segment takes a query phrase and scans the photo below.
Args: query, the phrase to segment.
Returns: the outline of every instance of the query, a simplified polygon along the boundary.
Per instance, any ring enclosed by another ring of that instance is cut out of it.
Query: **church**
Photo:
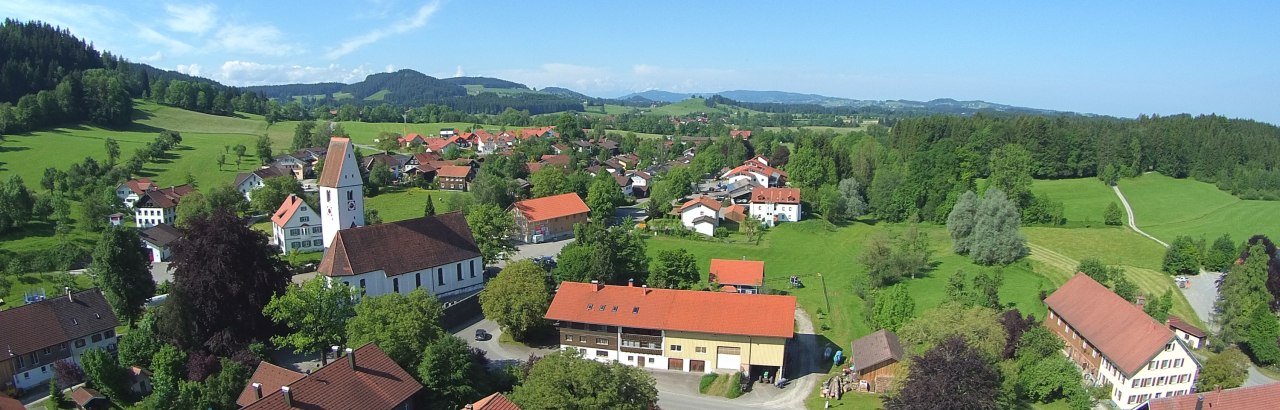
[[[458,212],[366,226],[362,175],[355,156],[355,148],[349,138],[333,137],[330,143],[318,183],[323,236],[324,254],[317,270],[332,285],[340,281],[360,290],[364,295],[375,296],[392,293],[406,293],[421,288],[440,298],[466,296],[484,288],[484,262],[463,214]]]

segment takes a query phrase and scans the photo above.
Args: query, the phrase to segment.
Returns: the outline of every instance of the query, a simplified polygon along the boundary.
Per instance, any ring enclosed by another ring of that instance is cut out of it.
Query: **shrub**
[[[717,378],[717,374],[713,373],[709,373],[702,376],[699,383],[699,392],[705,393],[707,389]]]
[[[743,394],[742,381],[744,377],[741,372],[736,372],[730,376],[728,390],[725,397],[732,399],[739,397]]]

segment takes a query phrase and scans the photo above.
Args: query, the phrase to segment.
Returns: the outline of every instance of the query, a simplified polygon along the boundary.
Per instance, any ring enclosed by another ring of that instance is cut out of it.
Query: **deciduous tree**
[[[479,398],[476,375],[477,371],[467,343],[454,335],[446,334],[427,345],[421,355],[421,361],[416,370],[417,375],[424,387],[424,399],[432,408],[449,409],[459,409]]]
[[[89,272],[93,277],[95,284],[100,288],[115,314],[126,323],[132,324],[141,317],[144,305],[149,298],[155,295],[156,286],[151,276],[151,263],[146,254],[146,249],[135,230],[121,227],[109,227],[93,250],[93,259],[89,267]]]
[[[1236,260],[1238,256],[1237,244],[1231,240],[1230,234],[1224,234],[1216,239],[1208,250],[1204,261],[1205,269],[1217,272],[1226,272]]]
[[[946,224],[952,240],[954,251],[959,254],[967,254],[971,248],[973,240],[972,236],[976,222],[978,205],[977,195],[972,191],[967,191],[959,197],[948,217]]]
[[[484,291],[480,295],[480,303],[485,317],[494,321],[516,341],[524,340],[530,330],[537,328],[545,323],[543,317],[550,303],[550,289],[548,289],[546,271],[529,260],[521,260],[510,264],[500,272],[498,276],[487,284]]]
[[[331,346],[344,345],[346,322],[355,315],[355,308],[358,292],[342,282],[335,281],[331,287],[323,276],[306,281],[302,286],[288,286],[284,293],[273,296],[263,312],[276,323],[289,329],[288,333],[271,336],[271,342],[278,346],[287,346],[299,351],[317,352],[322,355]]]
[[[471,207],[467,212],[465,217],[484,261],[493,263],[505,257],[516,250],[511,238],[511,234],[515,228],[513,215],[492,204],[486,203],[481,203]]]
[[[874,308],[872,316],[873,321],[876,326],[896,332],[904,325],[911,320],[914,314],[915,304],[904,284],[899,284],[877,292],[874,298]]]
[[[115,356],[103,349],[93,348],[81,353],[81,361],[86,377],[88,387],[93,388],[114,399],[122,399],[127,391],[125,376],[125,372],[118,363]]]
[[[534,363],[522,383],[514,389],[510,397],[520,408],[528,410],[593,409],[648,410],[657,403],[656,383],[652,376],[640,369],[615,362],[606,364],[581,358],[574,352],[556,351],[541,358]]]
[[[585,201],[590,210],[590,215],[593,220],[600,221],[606,221],[613,216],[618,204],[622,203],[623,199],[623,194],[612,175],[606,172],[599,172],[592,182],[588,190],[588,194]]]
[[[1002,191],[994,188],[987,191],[979,205],[972,235],[973,241],[970,247],[970,256],[975,262],[988,265],[995,264],[1008,264],[1028,254],[1025,237],[1019,231],[1021,217],[1014,202],[1008,199]]]
[[[923,352],[930,349],[946,338],[953,336],[960,336],[971,346],[980,351],[992,360],[1001,357],[1007,340],[1007,335],[996,311],[983,307],[964,307],[952,304],[944,304],[928,311],[904,325],[898,333],[904,342],[916,352]]]
[[[361,346],[368,343],[375,343],[391,358],[402,367],[408,369],[415,369],[426,346],[444,333],[439,324],[444,309],[434,296],[419,288],[407,294],[392,293],[375,297],[364,297],[355,308],[356,315],[347,322],[346,331],[348,346]]]
[[[1195,240],[1188,236],[1180,235],[1171,243],[1165,254],[1162,265],[1162,269],[1167,273],[1175,275],[1191,275],[1198,274],[1201,266],[1200,261],[1201,251]]]
[[[992,409],[997,408],[1002,376],[981,350],[971,347],[962,337],[952,336],[946,338],[922,355],[911,359],[910,372],[899,393],[885,401],[885,408],[893,410],[952,408],[977,409]],[[946,404],[938,402],[939,398],[946,398]]]
[[[1241,386],[1246,379],[1248,374],[1249,360],[1238,348],[1231,347],[1216,355],[1212,356],[1205,361],[1196,382],[1195,387],[1197,391],[1211,391],[1217,388],[1229,389]]]
[[[1123,212],[1115,202],[1110,202],[1104,212],[1103,218],[1105,225],[1114,226],[1123,225],[1123,219],[1124,217]]]
[[[652,262],[648,284],[658,288],[677,289],[692,289],[699,281],[700,277],[694,256],[684,249],[676,249],[674,250],[661,250]]]
[[[264,181],[262,186],[250,192],[250,206],[252,210],[256,212],[269,214],[275,212],[289,195],[296,195],[301,198],[304,194],[302,186],[296,179],[291,176],[281,176],[277,177],[268,178]]]

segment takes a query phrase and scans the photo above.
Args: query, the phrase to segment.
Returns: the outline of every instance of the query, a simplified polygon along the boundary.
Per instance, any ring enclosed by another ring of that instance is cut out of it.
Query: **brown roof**
[[[854,370],[867,369],[891,361],[897,362],[903,360],[904,354],[899,338],[896,334],[885,329],[881,329],[871,334],[858,339],[851,343],[850,358]]]
[[[770,188],[768,187],[757,187],[752,190],[750,202],[755,203],[773,203],[796,204],[800,203],[800,190],[795,188],[777,187]]]
[[[568,165],[571,160],[570,156],[566,155],[542,155],[539,161],[547,164]]]
[[[763,282],[765,270],[764,271],[765,264],[763,261],[741,260],[711,259],[709,272],[710,278],[720,284],[738,285],[761,286]]]
[[[1045,299],[1046,305],[1108,359],[1127,377],[1131,377],[1144,366],[1169,343],[1174,339],[1173,333],[1165,326],[1157,322],[1136,306],[1125,300],[1083,273],[1078,273]]]
[[[69,396],[76,405],[81,408],[85,408],[94,401],[99,400],[107,400],[106,396],[97,391],[96,390],[84,387],[77,387],[70,392]]]
[[[342,165],[347,155],[348,151],[352,146],[349,138],[343,137],[332,137],[327,151],[322,172],[318,181],[318,186],[329,187],[336,187],[340,179],[342,172]]]
[[[740,223],[744,221],[746,217],[746,210],[741,204],[735,204],[722,209],[722,217],[725,219]]]
[[[295,194],[290,194],[282,203],[275,213],[273,213],[271,220],[277,226],[284,227],[287,223],[301,206],[305,205],[305,202]]]
[[[0,410],[26,410],[26,407],[19,401],[15,399],[2,395],[0,395]]]
[[[174,242],[182,237],[182,232],[173,226],[162,223],[140,231],[139,235],[142,240],[161,248],[168,247]]]
[[[260,393],[264,396],[268,395],[279,390],[281,386],[286,386],[307,376],[305,374],[280,367],[262,360],[257,367],[242,391],[236,402],[240,406],[247,406],[261,399],[255,395],[253,383],[260,383]]]
[[[552,320],[663,330],[770,337],[791,338],[794,334],[794,315],[796,300],[794,296],[744,294],[619,286],[572,282],[562,282],[544,318]]]
[[[511,207],[518,211],[529,221],[542,221],[562,217],[587,213],[591,210],[575,192],[525,200],[514,203]]]
[[[1276,403],[1280,402],[1280,383],[1269,383],[1263,385],[1211,391],[1154,399],[1149,402],[1149,410],[1195,410],[1201,408],[1207,410],[1256,409],[1275,408]],[[1197,407],[1198,397],[1203,397],[1203,406]]]
[[[467,409],[476,410],[520,410],[520,408],[503,395],[500,393],[494,393],[470,405]]]
[[[462,212],[452,212],[439,215],[388,223],[339,230],[330,247],[325,253],[318,267],[318,272],[327,276],[348,276],[382,269],[388,277],[479,257],[480,253]]]
[[[698,205],[702,205],[707,207],[714,211],[719,211],[721,207],[720,203],[709,197],[703,196],[699,196],[684,203],[676,210],[678,213],[682,213],[687,209]]]
[[[73,293],[69,301],[67,294],[54,292],[45,300],[0,311],[0,342],[0,358],[10,354],[20,355],[100,332],[113,329],[119,325],[119,321],[102,294],[96,288]]]
[[[1203,339],[1207,336],[1203,330],[1189,323],[1174,315],[1170,315],[1168,318],[1167,325],[1172,329],[1177,329],[1196,337]]]
[[[245,406],[245,410],[284,409],[298,408],[305,409],[392,409],[410,399],[424,387],[389,358],[383,351],[373,344],[367,344],[354,351],[354,369],[346,357],[337,359],[310,375],[289,384],[291,399],[291,406],[286,405],[280,388],[268,394],[263,399]]]
[[[185,184],[167,188],[153,189],[145,193],[139,200],[136,206],[141,207],[147,207],[170,208],[177,206],[181,198],[196,189],[190,185]]]
[[[134,193],[138,195],[142,195],[155,186],[149,178],[140,178],[126,181],[123,185],[130,189]]]
[[[442,177],[465,178],[469,177],[472,168],[468,166],[450,165],[438,167],[437,176]]]

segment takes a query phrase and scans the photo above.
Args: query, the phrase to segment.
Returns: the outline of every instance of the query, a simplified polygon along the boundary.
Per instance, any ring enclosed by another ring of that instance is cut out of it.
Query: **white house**
[[[116,188],[116,195],[127,208],[132,208],[137,200],[148,191],[155,187],[150,178],[140,178],[127,181]]]
[[[763,163],[758,157],[746,161],[741,165],[727,171],[721,175],[721,179],[727,182],[734,182],[740,180],[751,180],[759,185],[767,187],[778,187],[784,185],[786,180],[787,175],[784,171],[771,167],[767,165],[767,159]]]
[[[484,284],[484,263],[466,220],[459,211],[441,215],[339,230],[316,270],[331,283],[342,282],[361,290],[364,295],[375,296],[392,293],[407,293],[422,287],[438,297],[458,296],[481,290]]]
[[[87,350],[97,348],[115,352],[117,340],[115,329],[120,323],[102,293],[96,288],[78,292],[67,290],[65,294],[53,293],[46,299],[0,311],[0,352],[0,390],[16,389],[22,391],[48,391],[47,381],[55,375],[54,363],[62,361],[80,364],[81,355]]]
[[[154,262],[167,261],[171,255],[171,247],[173,243],[183,236],[181,231],[169,224],[159,224],[145,229],[139,232],[140,237],[149,254],[150,261]]]
[[[333,137],[330,142],[323,168],[318,183],[320,187],[321,217],[324,247],[328,248],[339,230],[357,227],[365,225],[362,175],[354,155],[354,148],[349,138],[343,137]]]
[[[683,204],[676,210],[680,215],[682,225],[699,233],[709,236],[714,236],[714,231],[719,225],[719,211],[721,207],[720,203],[711,198],[703,196],[699,196]]]
[[[1176,316],[1170,315],[1167,321],[1167,325],[1177,338],[1181,340],[1189,347],[1193,349],[1199,349],[1205,345],[1206,338],[1206,334],[1202,329],[1190,324]]]
[[[1121,409],[1133,409],[1152,399],[1193,393],[1200,366],[1184,342],[1176,337],[1167,326],[1155,321],[1140,308],[1128,302],[1083,273],[1079,273],[1064,284],[1044,301],[1049,310],[1043,325],[1065,342],[1063,353],[1083,371],[1086,381],[1097,385],[1108,384],[1112,386],[1110,399]]]
[[[290,194],[272,215],[273,233],[273,241],[280,249],[281,253],[288,253],[292,251],[305,252],[323,251],[323,232],[319,215],[298,196]]]
[[[243,194],[246,200],[251,200],[251,192],[265,185],[265,180],[275,177],[294,177],[294,172],[283,167],[271,166],[267,166],[251,172],[237,174],[236,178],[232,185]]]
[[[648,196],[650,180],[652,180],[652,176],[648,173],[644,171],[635,171],[628,174],[628,175],[631,180],[631,195],[640,198]]]
[[[154,188],[141,195],[135,203],[135,223],[138,228],[147,228],[161,224],[174,224],[176,217],[176,208],[182,197],[196,190],[191,185],[183,185],[160,189]]]
[[[766,187],[757,187],[752,190],[749,202],[749,215],[762,221],[768,226],[772,227],[779,222],[791,222],[801,220],[800,190],[795,188],[777,187],[772,188]]]

